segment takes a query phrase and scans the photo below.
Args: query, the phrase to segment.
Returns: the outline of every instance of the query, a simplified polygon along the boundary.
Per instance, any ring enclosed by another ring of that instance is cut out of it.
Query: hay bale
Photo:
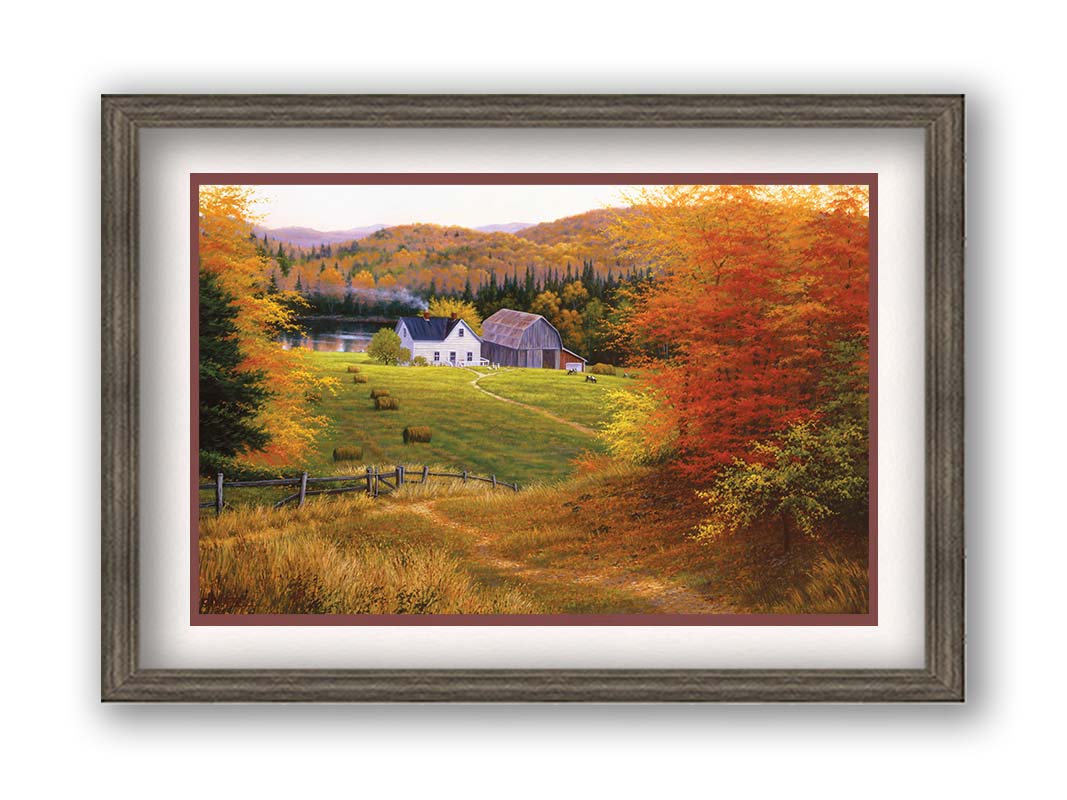
[[[372,400],[380,397],[386,397],[390,396],[390,391],[386,389],[372,389],[369,396]]]
[[[430,443],[432,434],[430,426],[407,426],[403,432],[403,439],[405,444],[416,443]]]
[[[361,374],[353,374],[353,383],[358,384],[364,384],[369,382],[368,376]]]
[[[346,368],[348,373],[361,373],[361,367],[354,365],[350,365]]]
[[[594,364],[587,367],[587,372],[597,375],[610,375],[614,376],[616,374],[616,370],[614,366],[609,364]]]
[[[386,396],[379,396],[374,399],[376,410],[399,410],[399,402],[397,398]]]
[[[360,447],[338,447],[333,450],[333,459],[335,462],[340,461],[360,461],[363,457],[363,449]]]

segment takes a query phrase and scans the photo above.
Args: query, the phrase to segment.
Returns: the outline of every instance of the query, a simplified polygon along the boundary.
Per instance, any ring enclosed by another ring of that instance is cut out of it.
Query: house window
[[[455,363],[456,361],[456,352],[454,351],[450,351],[449,356],[449,358],[450,362]]]
[[[440,360],[440,352],[436,350],[433,354],[433,361],[435,362],[439,362]]]
[[[459,328],[458,331],[458,335],[459,337],[463,337],[464,335],[464,330],[463,328]]]
[[[469,351],[466,355],[466,360],[469,362],[473,361],[473,353]]]

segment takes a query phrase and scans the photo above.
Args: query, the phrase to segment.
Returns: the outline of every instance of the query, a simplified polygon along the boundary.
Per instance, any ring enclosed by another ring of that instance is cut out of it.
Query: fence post
[[[300,485],[298,506],[302,507],[305,503],[307,487],[308,473],[304,471],[301,476],[301,481]]]
[[[396,468],[396,483],[398,490],[404,483],[404,469],[403,465],[397,465]]]
[[[376,499],[379,495],[380,490],[379,483],[379,471],[377,465],[374,468],[374,488],[373,495]]]
[[[463,483],[467,483],[468,475],[468,471],[464,469],[463,474]]]
[[[219,472],[216,477],[215,496],[215,504],[216,516],[220,516],[223,509],[224,500],[223,491],[224,476],[222,472]]]
[[[372,470],[371,466],[366,466],[366,491],[368,495],[372,495],[372,480],[371,478]]]
[[[495,474],[491,476],[492,485],[493,489],[497,488],[497,482]]]
[[[428,480],[429,474],[429,469],[428,465],[424,465],[422,472],[422,483],[425,484]]]

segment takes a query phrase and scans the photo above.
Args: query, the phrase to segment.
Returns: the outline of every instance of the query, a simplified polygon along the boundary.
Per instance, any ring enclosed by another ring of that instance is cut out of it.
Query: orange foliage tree
[[[297,462],[307,454],[318,434],[328,423],[328,418],[314,412],[314,401],[337,384],[334,379],[316,377],[307,360],[308,354],[300,349],[285,350],[276,339],[281,331],[298,329],[291,306],[300,300],[293,292],[268,292],[266,258],[258,253],[252,233],[254,194],[248,186],[203,186],[200,191],[198,255],[200,269],[215,275],[220,286],[234,298],[236,335],[244,357],[243,370],[264,374],[269,396],[259,414],[257,424],[269,434],[269,441],[263,449],[243,454],[241,460],[253,466],[283,466]]]
[[[869,237],[866,186],[683,186],[652,189],[632,198],[634,210],[618,218],[612,230],[618,242],[635,258],[654,267],[654,279],[626,298],[631,308],[615,331],[634,361],[648,367],[649,381],[662,402],[648,425],[650,443],[673,433],[681,467],[695,478],[708,480],[740,459],[758,463],[764,451],[753,444],[771,440],[798,424],[819,419],[843,408],[843,397],[853,398],[847,413],[861,416],[866,431]]]

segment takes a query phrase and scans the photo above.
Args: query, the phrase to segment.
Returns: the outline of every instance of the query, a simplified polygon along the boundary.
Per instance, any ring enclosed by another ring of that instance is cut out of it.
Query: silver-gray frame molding
[[[964,100],[962,96],[890,95],[147,95],[102,97],[102,700],[136,702],[643,702],[700,701],[873,702],[960,701],[964,700],[965,630],[964,575]],[[456,670],[268,669],[146,669],[139,666],[138,345],[138,131],[145,128],[491,128],[722,128],[921,128],[925,133],[926,440],[925,547],[925,665],[918,669],[644,669]]]

